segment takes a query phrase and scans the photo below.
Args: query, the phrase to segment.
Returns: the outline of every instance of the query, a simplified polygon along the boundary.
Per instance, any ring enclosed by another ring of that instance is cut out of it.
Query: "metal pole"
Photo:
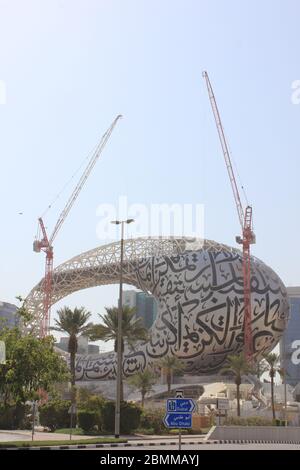
[[[70,411],[71,409],[70,418],[70,434],[69,438],[71,441],[72,437],[73,423],[73,404],[71,404],[71,406]]]
[[[118,323],[117,342],[117,391],[115,411],[115,437],[119,439],[120,433],[120,418],[121,396],[122,367],[122,303],[122,295],[123,273],[123,262],[124,240],[124,220],[121,223],[121,245],[120,268],[120,273],[119,296]]]
[[[287,390],[286,375],[287,377],[286,370],[286,330],[284,331],[283,340],[283,369],[284,389],[284,414],[285,426],[287,426]]]
[[[35,421],[36,407],[36,403],[37,402],[33,401],[33,407],[32,414],[33,418],[32,429],[32,441],[34,440],[35,428]]]
[[[181,449],[181,428],[179,431],[179,452]]]

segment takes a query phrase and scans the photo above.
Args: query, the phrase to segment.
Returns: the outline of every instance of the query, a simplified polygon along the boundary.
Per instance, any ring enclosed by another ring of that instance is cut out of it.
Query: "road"
[[[125,436],[128,440],[128,444],[120,444],[112,447],[107,445],[100,449],[89,445],[85,450],[96,450],[100,452],[111,451],[118,451],[118,452],[135,450],[148,451],[169,451],[176,452],[178,449],[178,436],[141,436],[134,438],[131,436]],[[300,446],[295,444],[258,444],[254,443],[250,444],[222,444],[212,443],[208,444],[204,442],[205,435],[182,435],[182,451],[187,450],[201,451],[210,450],[216,451],[219,450],[300,450]],[[31,440],[31,431],[0,431],[0,441],[6,441]],[[35,436],[35,440],[59,440],[64,439],[68,440],[69,435],[51,433],[37,432]],[[74,436],[74,438],[89,438],[92,436]],[[72,445],[72,440],[69,444]]]
[[[21,432],[20,434],[18,433],[0,432],[0,442],[3,441],[3,442],[10,441],[15,441],[22,440],[20,441],[27,440],[31,440],[31,436],[22,434]]]

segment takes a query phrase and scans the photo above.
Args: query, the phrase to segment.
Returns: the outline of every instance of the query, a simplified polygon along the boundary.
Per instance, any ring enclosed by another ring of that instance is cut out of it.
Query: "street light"
[[[110,222],[117,225],[121,225],[121,245],[120,268],[120,275],[119,294],[118,317],[117,345],[117,391],[116,395],[115,418],[115,437],[119,439],[120,433],[120,416],[121,394],[122,363],[122,345],[121,347],[122,339],[122,296],[123,274],[123,264],[124,242],[124,224],[129,224],[134,222],[134,218],[121,221],[118,220]]]

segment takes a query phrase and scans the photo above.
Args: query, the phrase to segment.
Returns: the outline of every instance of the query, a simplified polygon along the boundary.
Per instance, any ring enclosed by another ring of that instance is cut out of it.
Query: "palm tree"
[[[167,390],[168,394],[170,394],[171,388],[172,376],[177,373],[183,371],[184,367],[183,363],[179,360],[177,356],[173,355],[174,356],[166,356],[159,361],[158,364],[161,369],[166,373],[167,386]]]
[[[258,379],[260,379],[263,374],[268,371],[268,367],[265,362],[264,360],[260,360],[260,361],[256,363],[255,369],[255,373]]]
[[[275,407],[274,392],[274,380],[276,373],[278,373],[282,376],[282,370],[279,365],[280,361],[280,356],[275,353],[270,353],[264,354],[263,357],[265,362],[266,370],[268,371],[271,381],[271,397],[272,411],[273,419],[276,419]]]
[[[221,372],[228,372],[234,375],[235,379],[236,388],[237,408],[237,414],[240,418],[241,413],[240,408],[240,386],[242,382],[242,376],[252,372],[252,367],[247,361],[245,357],[244,353],[239,353],[241,354],[228,355],[227,360],[227,364],[222,368]]]
[[[135,309],[125,305],[122,308],[122,341],[121,345],[122,357],[124,352],[125,342],[133,350],[136,342],[141,340],[146,341],[148,337],[147,329],[142,324],[141,318],[135,318]],[[117,352],[118,348],[117,340],[118,332],[118,315],[119,311],[118,307],[105,307],[106,314],[99,316],[102,322],[101,324],[97,324],[92,327],[90,333],[90,337],[92,341],[101,340],[106,342],[111,340],[114,341],[114,351]],[[121,377],[121,400],[123,400],[123,381]]]
[[[152,387],[157,381],[157,375],[149,369],[145,369],[144,371],[140,371],[137,373],[128,378],[127,381],[133,388],[138,390],[141,394],[141,406],[144,407],[145,398],[147,394],[153,390]]]
[[[55,320],[55,326],[50,329],[69,334],[68,351],[70,355],[71,385],[75,387],[75,358],[78,347],[78,336],[81,335],[83,336],[88,334],[92,326],[92,323],[87,323],[91,315],[84,307],[79,308],[75,307],[73,311],[70,307],[64,307],[57,311],[59,318]]]

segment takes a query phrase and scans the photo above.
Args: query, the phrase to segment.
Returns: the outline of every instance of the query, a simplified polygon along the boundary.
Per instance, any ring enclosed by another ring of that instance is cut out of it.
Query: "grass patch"
[[[122,443],[126,443],[127,441],[126,439],[106,438],[101,438],[97,437],[99,438],[83,439],[61,440],[25,441],[16,441],[0,442],[0,448],[28,447],[56,446],[74,445],[85,444],[89,444]]]
[[[136,433],[134,434],[143,435],[158,435],[164,437],[162,436],[178,435],[180,430],[176,429],[171,429],[160,432],[159,433],[155,432],[153,428],[140,428],[134,432]],[[202,428],[197,430],[187,429],[182,429],[181,434],[188,435],[192,435],[207,434],[211,428],[212,427],[207,427],[209,428]]]
[[[180,430],[178,429],[170,429],[168,434],[173,435],[179,435]],[[181,429],[181,433],[182,435],[186,435],[190,433],[189,432],[187,429]]]
[[[99,436],[99,431],[97,431],[83,432],[85,431],[81,428],[73,428],[72,433],[72,435],[84,435]],[[70,428],[62,428],[54,431],[55,434],[70,434]],[[103,434],[101,431],[101,435]]]

